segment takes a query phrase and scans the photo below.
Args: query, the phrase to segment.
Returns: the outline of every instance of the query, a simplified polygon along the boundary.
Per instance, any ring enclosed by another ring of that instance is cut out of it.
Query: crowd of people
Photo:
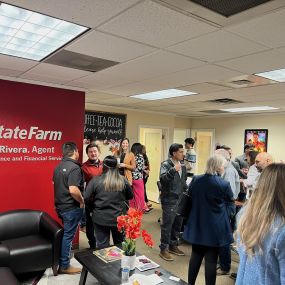
[[[62,148],[63,158],[61,162],[54,171],[53,181],[54,185],[55,207],[59,217],[62,221],[64,230],[59,267],[59,273],[68,274],[75,274],[80,272],[81,268],[76,268],[70,265],[70,257],[72,242],[79,224],[85,232],[91,249],[100,249],[110,246],[110,233],[115,244],[120,244],[124,240],[124,236],[117,228],[117,217],[126,212],[128,207],[133,207],[147,214],[152,208],[146,194],[146,184],[150,169],[149,161],[146,152],[145,147],[139,143],[134,143],[130,149],[129,138],[125,138],[121,141],[120,148],[112,155],[106,156],[103,161],[100,158],[100,149],[98,145],[92,142],[86,146],[86,152],[88,160],[81,165],[78,161],[79,157],[78,148],[74,142],[68,142],[64,144]]]
[[[244,147],[244,153],[233,160],[231,147],[219,144],[213,156],[208,158],[205,173],[201,175],[195,175],[196,154],[194,149],[195,139],[187,138],[184,145],[175,143],[170,146],[168,159],[162,162],[159,175],[160,187],[160,199],[162,211],[161,224],[160,250],[159,257],[170,262],[174,260],[174,255],[181,256],[186,255],[178,246],[179,235],[183,231],[183,240],[191,244],[192,250],[188,270],[188,284],[194,285],[203,259],[205,260],[205,285],[215,285],[217,275],[228,275],[231,269],[231,246],[236,240],[240,261],[238,272],[230,275],[238,285],[250,284],[269,285],[285,285],[285,164],[273,162],[272,156],[268,153],[255,151],[253,145],[247,143]],[[145,149],[140,143],[134,143],[130,149],[129,139],[125,138],[121,142],[119,151],[110,156],[105,157],[103,161],[99,159],[100,147],[92,142],[86,148],[88,159],[81,167],[78,161],[79,156],[77,146],[71,142],[63,144],[63,159],[54,172],[55,205],[58,215],[62,220],[64,229],[59,272],[69,274],[79,273],[80,269],[72,267],[69,262],[72,241],[79,223],[85,221],[87,237],[91,248],[103,248],[110,245],[110,233],[114,243],[121,243],[125,237],[116,228],[116,218],[130,206],[147,213],[151,210],[151,204],[146,195],[146,184],[149,174],[150,166]],[[191,198],[191,208],[188,218],[185,220],[175,212],[179,199],[186,190]]]

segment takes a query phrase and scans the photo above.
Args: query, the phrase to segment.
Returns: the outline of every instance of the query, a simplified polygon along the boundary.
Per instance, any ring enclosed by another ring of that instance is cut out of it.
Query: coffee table
[[[112,262],[106,263],[96,256],[95,256],[91,250],[83,250],[75,253],[74,257],[83,267],[81,274],[80,279],[79,285],[85,285],[88,272],[94,276],[100,283],[102,285],[121,285],[121,262],[120,260]],[[173,285],[185,285],[189,284],[180,279],[178,282],[170,280],[169,277],[174,275],[169,272],[161,267],[149,270],[141,272],[136,268],[135,270],[131,271],[130,275],[137,273],[148,275],[153,274],[157,269],[163,274],[160,276],[165,282],[160,284]],[[141,254],[137,253],[137,257]]]

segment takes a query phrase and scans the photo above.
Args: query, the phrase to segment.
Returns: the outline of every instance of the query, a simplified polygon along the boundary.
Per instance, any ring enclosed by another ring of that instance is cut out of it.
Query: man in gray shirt
[[[186,152],[184,162],[186,167],[187,173],[187,177],[193,177],[195,172],[196,158],[196,153],[194,149],[195,140],[192,138],[186,138],[184,142],[185,142],[185,146]]]

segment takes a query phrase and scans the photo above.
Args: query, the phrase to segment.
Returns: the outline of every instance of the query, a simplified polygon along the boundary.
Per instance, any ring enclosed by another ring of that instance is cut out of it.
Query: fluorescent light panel
[[[266,78],[272,80],[280,82],[285,82],[285,69],[280,69],[278,70],[274,70],[266,72],[259,73],[255,74],[255,75]]]
[[[24,58],[39,61],[41,60],[76,37],[89,29],[89,28],[44,15],[3,3],[0,3],[0,53]]]
[[[146,100],[158,100],[171,98],[176,97],[186,96],[198,94],[198,93],[187,91],[176,89],[165,89],[167,90],[162,90],[153,92],[130,96],[130,97],[135,98]]]
[[[246,112],[257,111],[261,111],[274,110],[279,109],[279,108],[267,106],[258,106],[254,107],[246,107],[240,108],[224,109],[220,109],[220,110],[228,112]]]

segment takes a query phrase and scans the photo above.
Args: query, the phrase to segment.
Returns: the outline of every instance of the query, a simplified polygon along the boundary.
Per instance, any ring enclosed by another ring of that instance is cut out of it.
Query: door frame
[[[211,129],[207,128],[203,129],[204,128],[195,128],[191,129],[191,137],[195,139],[197,142],[197,138],[196,133],[199,132],[208,132],[212,134],[211,137],[212,137],[210,149],[209,154],[211,157],[214,153],[215,143],[215,129]],[[197,153],[197,146],[196,141],[194,147]],[[199,162],[198,152],[197,154],[197,159]],[[196,169],[196,175],[198,170],[198,166]]]
[[[155,129],[159,129],[166,130],[166,137],[167,149],[168,149],[171,143],[169,133],[169,127],[156,125],[140,125],[142,124],[138,125],[137,133],[138,143],[140,139],[140,128],[146,128]],[[164,158],[165,159],[168,157]]]
[[[164,131],[165,133],[165,137],[166,135],[165,142],[167,144],[166,149],[167,147],[166,154],[165,154],[161,152],[161,156],[159,159],[160,163],[161,162],[168,158],[164,156],[167,155],[168,151],[169,143],[169,129],[168,127],[149,125],[138,125],[138,140],[140,143],[140,130],[143,129],[154,129],[159,130],[162,135]],[[149,195],[150,200],[151,200],[154,202],[159,203],[159,200],[158,189],[156,197],[152,195],[153,200]],[[159,178],[160,167],[157,169],[156,169],[158,176],[156,182]],[[160,141],[161,146],[162,148],[162,137]],[[156,187],[156,186],[157,185],[153,186]],[[151,191],[154,192],[156,191]]]
[[[215,150],[214,147],[215,149],[215,129],[211,129],[207,128],[208,129],[198,128],[191,128],[190,131],[190,136],[196,140],[195,138],[196,138],[194,134],[198,131],[203,132],[212,132],[212,136],[211,149],[211,155],[213,155]]]

